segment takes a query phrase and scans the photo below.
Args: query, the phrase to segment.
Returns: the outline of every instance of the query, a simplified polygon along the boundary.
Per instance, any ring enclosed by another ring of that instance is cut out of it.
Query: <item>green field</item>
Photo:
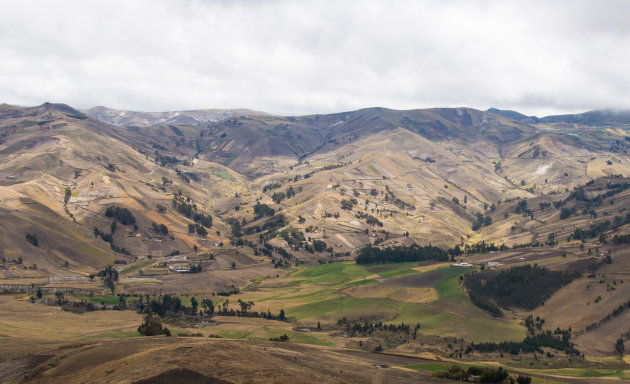
[[[522,340],[526,333],[526,329],[515,320],[493,318],[471,303],[460,284],[459,277],[464,271],[447,267],[441,267],[425,272],[419,272],[412,269],[427,264],[418,262],[380,265],[358,265],[349,261],[306,267],[298,267],[292,270],[286,278],[277,283],[270,280],[260,282],[252,292],[246,291],[229,300],[233,302],[240,298],[254,301],[258,310],[270,310],[275,313],[283,308],[290,319],[312,325],[318,322],[333,323],[345,317],[351,320],[367,319],[393,324],[421,324],[421,334],[448,337],[459,337],[476,342],[491,341]],[[413,297],[402,294],[397,296],[396,279],[402,278],[420,281],[419,288],[400,287],[413,292],[434,289],[437,295],[427,302],[414,301]],[[359,296],[348,293],[348,289],[360,289]],[[382,278],[392,279],[382,283],[378,280]],[[363,298],[361,292],[366,292]]]
[[[120,273],[120,275],[126,275],[134,273],[150,265],[156,262],[153,260],[147,259],[135,263],[130,265],[123,269]]]
[[[363,279],[372,274],[362,266],[352,263],[333,263],[331,264],[325,264],[306,268],[293,275],[294,278],[306,278],[303,280],[312,283],[327,285],[342,285],[356,280]]]
[[[561,376],[584,377],[602,378],[605,377],[616,378],[626,380],[630,380],[630,370],[610,369],[588,368],[560,368],[562,369],[526,370],[527,372]]]
[[[223,162],[222,165],[228,167],[230,163],[238,157],[238,154],[231,154],[230,157]]]
[[[224,179],[228,180],[233,179],[233,175],[231,173],[227,172],[215,172],[214,174],[219,177],[223,179]]]
[[[114,305],[119,303],[119,297],[115,295],[91,295],[91,297],[89,293],[72,293],[71,296],[75,299],[81,300],[85,300],[88,302],[95,304],[99,304]],[[127,298],[127,303],[129,303],[135,299],[132,297]]]

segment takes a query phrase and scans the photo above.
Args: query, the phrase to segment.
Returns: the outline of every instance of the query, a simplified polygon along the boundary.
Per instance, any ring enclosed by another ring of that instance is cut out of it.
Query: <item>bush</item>
[[[285,333],[279,337],[273,337],[269,339],[270,341],[283,342],[287,342],[289,341],[289,337]]]

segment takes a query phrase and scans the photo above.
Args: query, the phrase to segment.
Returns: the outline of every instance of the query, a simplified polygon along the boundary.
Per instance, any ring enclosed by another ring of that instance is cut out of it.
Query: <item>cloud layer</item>
[[[624,1],[374,1],[54,1],[23,1],[0,1],[0,102],[34,106],[45,101],[64,102],[79,108],[101,105],[123,109],[154,111],[201,108],[248,108],[286,115],[333,112],[375,106],[403,109],[442,106],[468,106],[483,109],[493,106],[539,115],[603,108],[630,109],[630,25],[625,18],[630,12],[630,2]]]

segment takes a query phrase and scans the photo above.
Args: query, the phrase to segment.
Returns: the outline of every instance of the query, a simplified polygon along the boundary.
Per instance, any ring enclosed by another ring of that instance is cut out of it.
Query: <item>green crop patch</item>
[[[222,165],[228,167],[230,163],[238,157],[238,154],[231,154],[230,157],[223,162]]]
[[[351,282],[355,280],[363,279],[371,274],[362,266],[357,265],[353,263],[329,263],[307,268],[293,275],[296,278],[304,278],[312,283],[323,284],[342,284]]]
[[[155,263],[155,261],[147,259],[148,260],[143,260],[135,263],[129,266],[122,270],[121,275],[127,275],[132,274],[154,263]]]
[[[223,179],[229,180],[234,178],[232,174],[228,172],[215,172],[214,174],[219,177]]]
[[[367,265],[365,266],[367,270],[375,274],[379,274],[382,278],[386,278],[397,277],[419,273],[413,269],[428,263],[426,262],[408,262],[406,263],[378,264]]]

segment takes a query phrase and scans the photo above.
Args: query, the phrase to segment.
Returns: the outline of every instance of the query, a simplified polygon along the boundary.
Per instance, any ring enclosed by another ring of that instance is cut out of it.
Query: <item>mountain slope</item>
[[[238,176],[232,178],[228,189],[215,188],[208,194],[202,185],[219,183],[224,179],[206,170],[214,165],[202,162],[191,166],[205,167],[203,174],[195,181],[185,183],[173,169],[162,167],[113,136],[113,127],[88,118],[67,106],[47,104],[39,107],[21,109],[7,106],[0,107],[2,140],[0,150],[3,160],[0,166],[0,209],[4,215],[0,235],[2,258],[10,262],[22,257],[24,265],[38,264],[38,270],[15,270],[7,276],[42,276],[79,273],[87,273],[119,259],[131,262],[139,256],[164,255],[173,251],[188,252],[201,239],[187,231],[187,225],[194,222],[171,208],[173,192],[166,192],[165,184],[170,190],[183,191],[203,212],[208,212],[207,204],[216,199],[220,200],[233,194],[233,190],[244,184]],[[105,216],[105,209],[110,206],[118,206],[130,209],[136,220],[135,225],[117,225],[111,245],[94,235],[94,227],[104,233],[111,233],[112,217]],[[153,222],[166,225],[170,230],[168,236],[152,231]],[[39,241],[37,248],[24,239],[27,233],[35,233]],[[221,228],[221,220],[216,220],[214,226]],[[225,169],[216,165],[217,173]]]

